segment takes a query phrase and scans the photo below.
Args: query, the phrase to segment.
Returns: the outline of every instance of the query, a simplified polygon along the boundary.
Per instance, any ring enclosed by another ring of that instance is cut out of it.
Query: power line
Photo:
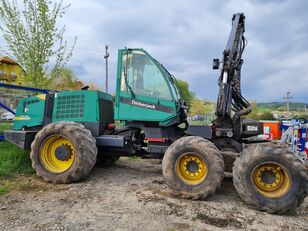
[[[73,49],[81,50],[97,54],[100,56],[104,56],[104,55],[96,50],[92,50],[87,48],[79,47],[81,48],[76,47]],[[82,41],[88,44],[97,44],[97,41],[91,40],[93,41],[89,40],[81,39],[77,37],[77,41]],[[63,36],[64,38],[68,39],[75,40],[75,37]]]
[[[97,44],[97,40],[82,39],[79,38],[81,37],[75,36],[77,37],[77,41],[79,41],[89,44]],[[75,40],[75,37],[65,36],[63,36],[63,38],[73,40]]]
[[[74,49],[79,50],[90,53],[96,54],[96,56],[103,56],[105,55],[101,53],[93,50],[83,48],[79,48],[75,47]]]

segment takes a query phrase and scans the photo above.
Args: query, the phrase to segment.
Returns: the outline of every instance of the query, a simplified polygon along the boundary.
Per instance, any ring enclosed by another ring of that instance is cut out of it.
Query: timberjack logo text
[[[147,109],[151,109],[156,110],[156,106],[153,104],[149,104],[138,101],[132,100],[132,105],[142,107]]]

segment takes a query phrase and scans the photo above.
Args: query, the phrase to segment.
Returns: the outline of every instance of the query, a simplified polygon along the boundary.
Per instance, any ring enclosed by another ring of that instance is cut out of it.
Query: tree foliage
[[[253,108],[251,113],[247,115],[247,117],[252,119],[259,120],[275,120],[274,116],[273,115],[270,111],[265,109],[262,110],[255,101],[251,102],[250,103],[252,107]]]
[[[205,114],[214,114],[215,110],[215,107],[213,103],[206,101],[204,101],[205,107]]]
[[[183,80],[177,80],[178,84],[178,87],[181,95],[186,103],[187,103],[188,107],[190,107],[193,99],[194,97],[194,93],[189,90],[189,86],[188,82],[187,82]]]
[[[58,28],[57,25],[58,21],[64,14],[68,6],[63,6],[63,0],[54,3],[46,0],[24,0],[19,4],[22,1],[13,0],[0,0],[0,29],[7,44],[7,49],[1,48],[3,52],[17,61],[26,72],[26,75],[20,80],[30,86],[43,87],[50,83],[58,76],[58,72],[69,60],[72,55],[72,51],[76,41],[70,46],[63,38],[65,30],[65,26]]]
[[[258,118],[258,109],[256,101],[254,101],[250,102],[250,103],[252,107],[252,112],[246,116],[249,118],[257,120]]]
[[[80,81],[78,79],[70,68],[64,67],[59,69],[58,68],[57,74],[57,78],[56,78],[51,82],[50,87],[51,89],[64,90],[80,90],[83,85],[84,84]]]
[[[266,111],[262,113],[258,116],[259,121],[260,120],[275,120],[274,116],[273,115],[270,111]]]
[[[200,115],[204,116],[206,114],[213,114],[214,112],[214,105],[212,103],[195,98],[192,101],[190,109],[190,115]]]
[[[190,111],[189,111],[191,115],[204,115],[206,110],[206,109],[205,105],[203,101],[198,99],[194,99],[191,104]]]

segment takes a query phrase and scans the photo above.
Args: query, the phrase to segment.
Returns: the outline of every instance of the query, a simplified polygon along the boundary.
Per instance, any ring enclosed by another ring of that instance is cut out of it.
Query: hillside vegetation
[[[286,110],[286,103],[284,102],[270,102],[268,103],[257,103],[257,106],[261,108],[269,109],[274,110]],[[305,104],[308,109],[308,104],[299,102],[290,102],[290,110],[292,111],[296,111],[301,109],[304,110],[305,106]]]

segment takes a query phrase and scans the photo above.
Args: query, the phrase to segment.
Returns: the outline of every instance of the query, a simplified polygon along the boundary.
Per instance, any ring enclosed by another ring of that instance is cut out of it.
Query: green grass
[[[197,120],[199,121],[189,121],[190,126],[191,125],[195,125],[202,126],[208,125],[205,120],[201,121]]]
[[[23,183],[19,181],[21,180],[14,180],[11,179],[7,180],[0,180],[0,196],[3,195],[7,194],[8,193],[12,190],[15,189],[19,189],[22,184]]]
[[[16,146],[5,141],[4,142],[0,142],[0,180],[2,179],[6,179],[12,177],[16,174],[20,173],[24,174],[28,174],[33,172],[31,166],[31,162],[29,156],[29,152],[21,149]]]
[[[14,184],[14,178],[19,174],[24,174],[29,175],[34,173],[31,167],[31,162],[29,156],[29,152],[21,149],[16,146],[5,141],[0,142],[0,195],[6,194],[13,188]]]
[[[9,123],[0,123],[0,134],[4,134],[5,129],[6,130],[10,130],[12,127],[13,126]]]
[[[16,174],[20,173],[25,174],[32,173],[31,162],[29,156],[29,151],[26,151],[6,141],[2,141],[4,142],[0,142],[0,180],[7,179],[12,177]],[[0,125],[0,134],[3,134],[5,130],[7,130],[11,129],[12,125],[9,123],[3,123],[1,124]]]

